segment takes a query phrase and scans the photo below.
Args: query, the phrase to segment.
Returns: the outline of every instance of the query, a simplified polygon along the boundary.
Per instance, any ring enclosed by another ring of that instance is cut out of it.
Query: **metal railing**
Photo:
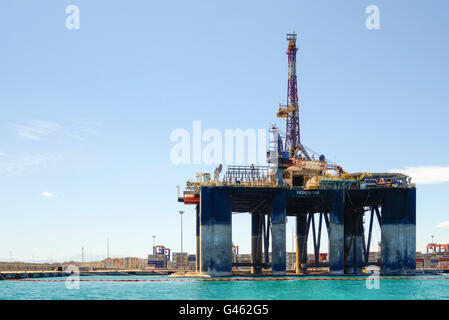
[[[254,186],[264,186],[271,185],[271,178],[268,174],[269,166],[256,166],[252,165],[250,166],[229,166],[224,176],[223,181],[224,184],[242,185],[247,186],[247,185]]]

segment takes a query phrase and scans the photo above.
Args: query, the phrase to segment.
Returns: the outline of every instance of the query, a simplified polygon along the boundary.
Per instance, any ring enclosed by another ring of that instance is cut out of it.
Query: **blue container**
[[[165,264],[164,263],[166,262],[162,261],[153,261],[149,260],[148,263],[148,265],[153,265],[157,268],[164,268]]]
[[[431,259],[430,262],[433,263],[438,263],[439,262],[438,259]]]

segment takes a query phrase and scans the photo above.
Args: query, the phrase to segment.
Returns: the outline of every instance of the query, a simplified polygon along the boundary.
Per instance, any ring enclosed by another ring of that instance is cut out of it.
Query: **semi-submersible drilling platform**
[[[328,263],[320,265],[329,268],[329,274],[360,274],[368,263],[372,237],[373,223],[376,218],[381,228],[381,244],[380,267],[383,274],[405,273],[414,271],[416,266],[416,189],[408,176],[392,173],[346,173],[340,166],[330,163],[322,154],[317,158],[301,143],[296,68],[296,33],[287,34],[288,46],[288,83],[287,104],[279,107],[277,116],[286,120],[285,142],[274,125],[270,130],[270,149],[267,153],[268,166],[230,166],[221,181],[219,177],[222,165],[216,169],[213,178],[207,173],[197,173],[197,181],[188,181],[182,195],[178,195],[178,201],[190,205],[196,205],[196,266],[199,273],[214,276],[232,275],[233,262],[232,213],[251,213],[251,273],[260,275],[263,269],[271,269],[273,275],[286,274],[286,216],[296,216],[296,273],[301,274],[311,265],[307,263],[307,248],[308,236],[312,232],[315,261],[314,266],[320,266],[319,259],[323,220],[328,236]],[[370,217],[369,224],[365,231],[363,219],[365,214]],[[271,237],[271,262],[268,254]]]

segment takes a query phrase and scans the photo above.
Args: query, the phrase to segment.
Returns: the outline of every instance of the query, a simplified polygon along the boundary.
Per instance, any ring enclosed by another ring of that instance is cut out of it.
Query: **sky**
[[[0,6],[0,213],[0,260],[45,261],[80,260],[83,246],[86,260],[106,257],[108,237],[111,256],[146,256],[151,250],[154,235],[158,243],[180,252],[180,219],[179,210],[183,210],[184,250],[195,252],[195,222],[193,206],[183,206],[177,202],[177,185],[184,186],[187,179],[193,179],[197,171],[213,171],[217,164],[174,164],[169,154],[175,144],[169,137],[178,128],[193,132],[193,121],[201,121],[202,129],[267,129],[271,123],[285,129],[285,124],[276,115],[278,104],[286,102],[287,80],[286,32],[298,32],[298,83],[302,142],[350,172],[375,172],[400,171],[411,175],[417,186],[417,249],[423,251],[434,234],[436,242],[449,243],[449,209],[445,202],[449,193],[449,130],[447,126],[449,93],[449,46],[448,1],[420,1],[351,0],[329,1],[104,1],[100,0],[40,1],[3,0]],[[233,215],[233,240],[245,253],[250,251],[250,214]],[[369,30],[365,24],[369,4],[379,6],[379,30]],[[79,7],[79,29],[67,28],[66,20],[72,16],[65,10],[70,4]],[[287,223],[287,249],[291,250],[292,218]]]

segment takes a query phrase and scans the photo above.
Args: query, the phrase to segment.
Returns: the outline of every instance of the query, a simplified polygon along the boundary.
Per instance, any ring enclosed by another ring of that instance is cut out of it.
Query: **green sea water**
[[[411,279],[379,279],[379,288],[368,289],[365,281],[330,280],[298,280],[254,281],[184,281],[126,282],[108,282],[98,281],[80,282],[79,289],[68,289],[65,282],[0,281],[0,299],[4,300],[15,299],[43,299],[47,300],[96,299],[171,300],[185,299],[212,300],[226,300],[230,299],[245,300],[252,300],[256,299],[269,300],[280,299],[284,300],[339,299],[372,299],[376,300],[415,299],[440,299],[449,300],[449,279],[425,279],[418,276]],[[124,280],[129,279],[169,279],[165,276],[117,276],[109,277],[104,276],[100,277],[80,277],[87,280],[100,279]],[[66,278],[44,278],[49,280],[54,279],[64,280]]]

